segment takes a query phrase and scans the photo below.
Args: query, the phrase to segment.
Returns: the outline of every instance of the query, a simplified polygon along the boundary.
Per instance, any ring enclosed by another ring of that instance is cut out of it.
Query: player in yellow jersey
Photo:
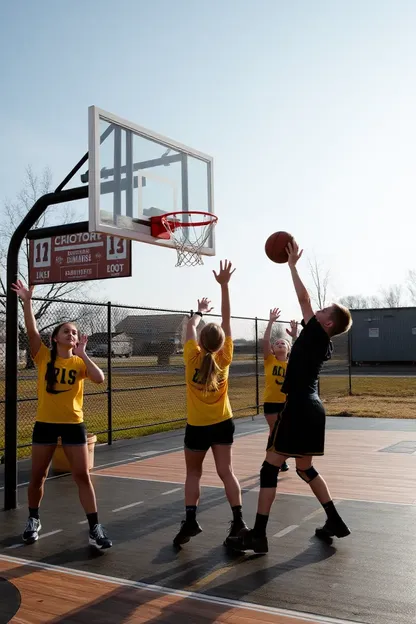
[[[287,340],[283,338],[278,338],[272,345],[271,338],[273,326],[280,316],[280,311],[277,307],[270,310],[269,322],[265,331],[263,339],[264,369],[265,378],[264,401],[264,414],[270,429],[270,434],[286,403],[286,395],[282,391],[282,387],[286,373],[287,363],[291,348],[291,343]],[[296,321],[291,321],[290,328],[286,330],[287,334],[292,338],[292,341],[296,339],[298,325]],[[283,472],[290,470],[286,460],[282,465],[280,470]]]
[[[83,421],[83,402],[84,378],[96,383],[104,382],[104,373],[86,354],[85,349],[87,342],[86,336],[80,336],[74,324],[69,322],[58,325],[52,332],[50,350],[41,340],[32,307],[32,298],[33,288],[27,289],[20,280],[11,286],[23,303],[24,316],[31,354],[37,367],[38,375],[37,387],[38,401],[37,414],[32,437],[32,460],[31,477],[28,490],[29,518],[22,537],[25,544],[31,544],[38,540],[41,524],[39,516],[39,508],[44,492],[44,484],[59,437],[71,467],[73,477],[78,487],[80,500],[86,514],[89,525],[89,543],[99,549],[111,548],[112,543],[99,523],[94,489],[89,474],[86,430]]]
[[[180,546],[202,531],[196,517],[196,512],[200,497],[200,482],[203,462],[208,450],[212,449],[217,472],[223,483],[233,514],[229,536],[237,535],[243,529],[247,528],[242,517],[241,489],[232,467],[232,448],[234,433],[234,426],[228,392],[229,367],[233,356],[233,343],[231,335],[230,302],[228,285],[233,272],[231,263],[226,260],[220,263],[220,270],[218,274],[214,271],[215,280],[221,285],[221,306],[222,324],[208,323],[202,328],[198,341],[197,328],[203,314],[211,312],[210,302],[205,298],[198,302],[198,310],[188,322],[184,350],[185,369],[187,392],[187,421],[184,444],[186,468],[185,495],[186,519],[182,521],[180,530],[174,539],[174,545]]]

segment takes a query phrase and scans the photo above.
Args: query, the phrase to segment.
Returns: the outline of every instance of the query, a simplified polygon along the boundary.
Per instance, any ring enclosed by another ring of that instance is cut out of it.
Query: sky
[[[88,108],[92,104],[211,155],[214,159],[217,256],[192,269],[175,268],[175,252],[133,242],[133,277],[102,282],[91,290],[91,297],[132,304],[184,310],[194,306],[197,297],[208,296],[219,311],[219,288],[211,274],[221,258],[231,259],[237,269],[231,283],[232,313],[243,316],[267,316],[270,307],[279,306],[285,319],[299,315],[287,265],[274,265],[264,254],[265,239],[276,230],[291,231],[305,251],[298,270],[309,283],[308,259],[317,258],[325,270],[330,270],[330,294],[334,299],[353,294],[371,295],[391,284],[403,282],[409,269],[416,269],[414,241],[415,224],[416,106],[416,3],[412,0],[291,0],[210,0],[209,4],[192,0],[124,0],[54,1],[4,1],[0,26],[1,96],[0,204],[17,196],[29,164],[39,173],[48,165],[57,185],[88,148]]]

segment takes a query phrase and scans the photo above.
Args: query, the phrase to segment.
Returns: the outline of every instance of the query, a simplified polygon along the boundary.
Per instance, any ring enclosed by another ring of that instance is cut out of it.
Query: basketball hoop
[[[177,261],[176,266],[194,266],[203,264],[201,251],[209,238],[218,220],[218,217],[208,212],[191,211],[187,212],[177,212],[167,213],[161,216],[151,217],[151,233],[153,237],[164,239],[171,239],[173,242],[177,251]]]

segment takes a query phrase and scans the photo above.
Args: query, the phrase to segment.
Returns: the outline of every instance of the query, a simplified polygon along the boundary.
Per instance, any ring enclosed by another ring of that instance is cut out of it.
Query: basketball
[[[288,260],[288,255],[286,251],[287,245],[293,241],[293,236],[287,232],[282,231],[278,231],[271,235],[270,235],[265,244],[265,252],[269,259],[276,263],[286,263]]]

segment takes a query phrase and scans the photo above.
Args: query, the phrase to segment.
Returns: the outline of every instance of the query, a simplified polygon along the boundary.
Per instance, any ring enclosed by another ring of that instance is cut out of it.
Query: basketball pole
[[[18,415],[17,411],[18,351],[18,296],[11,290],[11,286],[19,277],[18,262],[21,245],[25,237],[49,206],[88,198],[88,186],[84,186],[66,190],[62,190],[61,184],[56,191],[44,195],[37,200],[16,229],[11,238],[8,249],[7,260],[6,339],[5,413],[5,474],[4,497],[4,510],[17,509],[17,451]],[[65,184],[82,165],[78,164],[64,181]],[[73,224],[69,224],[72,229]]]

